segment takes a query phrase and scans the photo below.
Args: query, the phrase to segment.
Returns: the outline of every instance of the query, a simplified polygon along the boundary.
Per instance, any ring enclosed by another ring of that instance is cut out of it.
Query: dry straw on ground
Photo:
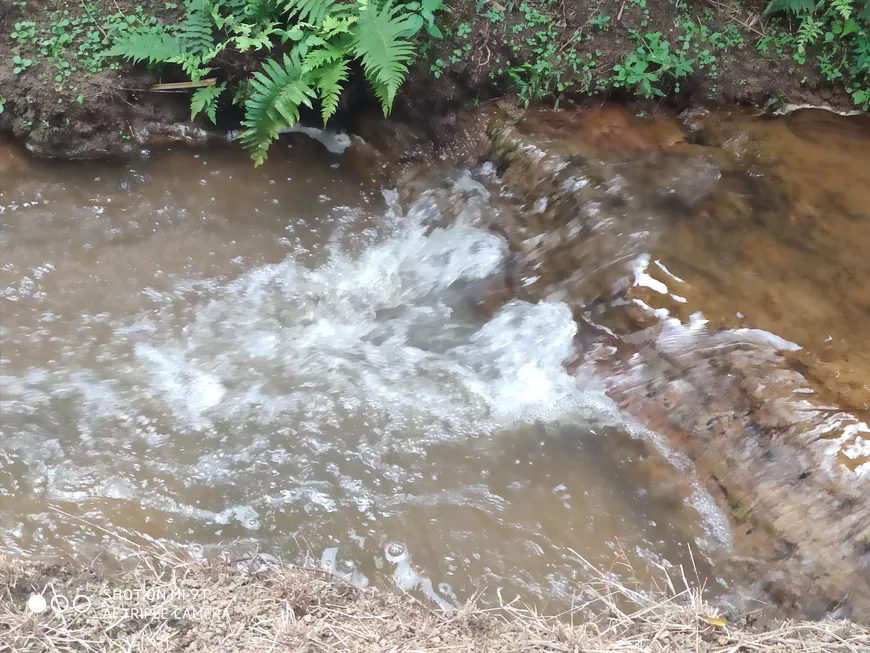
[[[668,580],[662,589],[647,593],[626,586],[605,575],[580,590],[575,611],[557,616],[544,616],[511,602],[491,610],[471,605],[449,614],[434,610],[411,597],[383,591],[361,589],[322,571],[267,562],[260,557],[233,564],[193,561],[163,551],[137,554],[135,568],[108,573],[91,568],[35,563],[14,558],[0,559],[0,652],[73,651],[144,651],[163,653],[187,651],[328,653],[342,651],[429,652],[663,652],[771,653],[796,651],[870,653],[870,629],[846,622],[784,622],[760,632],[731,623],[715,615],[697,590],[677,591]],[[50,605],[36,615],[26,607],[33,594],[42,595]]]

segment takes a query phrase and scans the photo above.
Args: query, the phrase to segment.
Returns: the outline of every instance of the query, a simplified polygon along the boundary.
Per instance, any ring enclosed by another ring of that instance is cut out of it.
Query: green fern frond
[[[384,85],[377,82],[369,82],[375,95],[379,100],[382,107],[387,106],[391,102],[389,98],[389,91]]]
[[[274,19],[279,16],[281,12],[280,7],[283,4],[276,0],[241,0],[242,10],[240,13],[255,23],[266,22]],[[240,0],[233,0],[238,3]],[[239,12],[237,8],[234,12]]]
[[[795,39],[796,51],[802,54],[806,51],[807,46],[815,43],[823,36],[822,23],[810,14],[806,14],[802,19]]]
[[[812,13],[815,8],[815,0],[771,0],[765,9],[764,14],[779,13],[785,13],[790,12],[799,15],[806,13]]]
[[[204,59],[215,47],[214,34],[214,21],[206,5],[205,0],[188,0],[185,21],[178,27],[178,35],[185,53]]]
[[[347,47],[340,44],[326,42],[324,46],[309,51],[303,58],[303,68],[305,72],[311,71],[323,66],[331,64],[346,58],[347,54]]]
[[[360,17],[352,32],[353,36],[352,49],[353,53],[361,58],[366,76],[378,95],[385,115],[389,113],[396,94],[408,71],[408,65],[412,60],[415,46],[403,36],[408,32],[407,15],[400,7],[394,6],[392,0],[388,0],[379,11],[376,4],[370,4],[360,11]]]
[[[338,12],[334,12],[326,16],[320,28],[323,38],[330,39],[341,34],[350,34],[352,26],[357,22],[358,15],[343,15]]]
[[[213,124],[216,124],[216,116],[217,100],[227,84],[223,83],[222,84],[213,86],[208,86],[197,89],[193,94],[191,101],[191,121],[200,113],[204,112]]]
[[[183,53],[178,38],[168,33],[164,29],[150,30],[130,31],[116,37],[113,45],[103,55],[107,57],[119,57],[131,60],[135,63],[145,61],[152,64],[171,63],[176,61]]]
[[[316,27],[320,25],[331,10],[334,0],[288,0],[284,5],[284,11],[292,17],[295,16],[298,21],[308,23]]]
[[[347,81],[349,76],[349,65],[347,59],[341,59],[329,65],[321,68],[317,71],[316,87],[320,93],[321,105],[321,114],[325,126],[329,119],[335,114],[343,88],[343,83]]]
[[[852,0],[833,0],[831,4],[831,10],[845,21],[850,19],[853,11]]]
[[[283,65],[271,59],[263,62],[263,71],[255,73],[250,82],[250,96],[246,102],[246,112],[245,119],[242,123],[245,129],[240,138],[244,146],[250,150],[256,165],[260,165],[265,161],[270,144],[278,135],[279,129],[292,126],[299,120],[299,105],[311,106],[311,100],[317,96],[311,85],[311,81],[305,72],[298,54],[294,52],[290,55],[284,55]]]
[[[243,15],[248,11],[248,7],[252,5],[258,5],[267,0],[220,0],[216,3],[212,3],[212,9],[226,10],[232,15]]]

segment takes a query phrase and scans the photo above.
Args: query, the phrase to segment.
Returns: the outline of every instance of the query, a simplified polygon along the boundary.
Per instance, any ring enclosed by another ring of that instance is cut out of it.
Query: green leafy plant
[[[225,89],[226,84],[224,83],[217,85],[201,87],[194,92],[191,101],[191,121],[200,113],[205,113],[212,123],[216,123],[216,118],[217,102],[218,98]]]
[[[598,14],[588,22],[599,31],[608,31],[611,18],[608,14]]]
[[[791,46],[793,59],[801,66],[812,60],[829,81],[843,80],[856,105],[867,111],[870,106],[870,30],[870,3],[865,0],[772,0],[767,6],[765,12],[774,15],[792,16],[798,19],[797,28],[791,32],[782,31],[773,37],[762,40],[757,47],[766,53],[773,44],[779,53],[787,46]]]
[[[436,15],[441,12],[447,10],[443,0],[413,0],[412,2],[408,2],[400,6],[400,10],[409,14],[408,20],[412,30],[409,36],[414,35],[420,29],[424,27],[428,35],[437,39],[443,39],[444,35],[436,23]]]
[[[113,44],[105,54],[155,66],[179,65],[194,83],[204,79],[212,70],[211,63],[226,48],[266,54],[261,67],[249,80],[241,100],[246,108],[241,139],[258,165],[265,160],[269,146],[281,130],[298,122],[302,106],[312,108],[318,101],[324,124],[337,111],[340,95],[351,74],[351,62],[357,61],[387,116],[418,48],[412,39],[421,29],[434,38],[443,36],[435,23],[436,13],[445,10],[443,0],[416,0],[397,5],[394,0],[357,0],[348,3],[331,0],[185,0],[185,21],[178,25],[166,26],[150,24],[120,26],[112,35]],[[191,117],[203,113],[214,122],[218,103],[226,84],[199,87],[191,98]],[[279,56],[268,58],[269,51],[283,49]]]
[[[14,29],[10,34],[11,38],[22,44],[32,43],[36,41],[38,33],[36,23],[32,21],[20,21],[14,24]]]
[[[13,58],[13,74],[20,74],[24,72],[29,67],[34,63],[31,59],[23,58],[16,54]]]
[[[623,63],[614,65],[613,87],[632,89],[642,96],[647,98],[664,96],[664,91],[660,86],[668,77],[679,80],[693,72],[693,65],[697,59],[687,57],[688,47],[672,52],[669,43],[660,32],[641,34],[635,31],[631,35],[642,44],[633,52],[628,55]]]

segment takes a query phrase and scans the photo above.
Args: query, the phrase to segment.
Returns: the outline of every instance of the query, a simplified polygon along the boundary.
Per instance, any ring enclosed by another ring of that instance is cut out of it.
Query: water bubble
[[[405,544],[397,542],[391,542],[386,545],[385,550],[385,556],[388,562],[395,564],[400,562],[407,557],[407,548]]]
[[[458,601],[458,597],[453,590],[451,585],[443,582],[438,584],[438,589],[439,593],[448,598],[454,601]]]

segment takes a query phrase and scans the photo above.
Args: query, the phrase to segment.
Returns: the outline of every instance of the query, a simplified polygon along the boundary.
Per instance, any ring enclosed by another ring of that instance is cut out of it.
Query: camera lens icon
[[[35,594],[30,596],[27,602],[27,607],[29,611],[35,614],[39,614],[45,611],[48,606],[47,602],[43,596],[38,594]]]
[[[30,596],[27,602],[27,607],[30,612],[34,614],[40,614],[44,612],[49,608],[56,614],[62,614],[71,610],[77,613],[82,614],[86,613],[92,609],[92,603],[89,597],[82,595],[76,595],[71,601],[66,596],[62,595],[56,594],[51,597],[50,601],[46,601],[45,597],[39,594],[35,594]]]

